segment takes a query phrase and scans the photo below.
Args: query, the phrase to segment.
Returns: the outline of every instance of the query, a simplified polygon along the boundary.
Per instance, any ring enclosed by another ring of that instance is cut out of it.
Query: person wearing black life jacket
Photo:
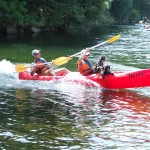
[[[40,50],[35,49],[32,51],[32,55],[34,58],[34,63],[38,64],[32,67],[34,68],[31,68],[31,70],[30,74],[33,76],[35,73],[39,75],[42,75],[47,76],[45,75],[51,76],[55,76],[55,72],[52,70],[53,64],[53,60],[50,66],[44,58],[41,58],[41,55]]]
[[[104,69],[104,64],[106,60],[106,58],[103,54],[99,59],[94,67],[94,72],[97,73],[101,73]]]
[[[106,58],[103,54],[99,59],[94,68],[94,72],[97,73],[101,73],[103,80],[105,77],[105,75],[109,74],[113,75],[114,74],[110,71],[110,67],[111,66],[107,65],[104,64],[106,60]]]
[[[94,73],[93,67],[89,59],[90,52],[88,51],[92,50],[90,48],[86,48],[85,52],[84,50],[83,53],[82,52],[81,56],[77,62],[77,66],[76,66],[78,71],[83,75],[85,76],[90,75]]]

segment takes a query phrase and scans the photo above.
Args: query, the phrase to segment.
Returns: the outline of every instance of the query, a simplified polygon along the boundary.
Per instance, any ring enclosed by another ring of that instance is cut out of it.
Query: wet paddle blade
[[[58,66],[62,65],[66,63],[73,58],[71,57],[62,57],[64,56],[60,57],[54,60],[54,64]]]
[[[15,66],[16,73],[17,72],[24,72],[28,67],[29,69],[29,67],[22,64],[19,64]]]
[[[120,35],[116,35],[118,36],[115,36],[108,40],[108,42],[113,42],[120,38]]]
[[[115,41],[120,38],[120,35],[116,35],[118,36],[115,36],[108,40],[98,44],[90,48],[93,49],[100,46],[110,42],[111,43]]]

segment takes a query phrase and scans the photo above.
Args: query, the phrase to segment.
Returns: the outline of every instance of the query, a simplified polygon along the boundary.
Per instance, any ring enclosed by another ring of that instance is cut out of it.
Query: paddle
[[[73,57],[77,56],[82,53],[82,52],[82,51],[75,54],[68,57],[64,57],[64,56],[57,58],[54,60],[54,64],[58,66],[62,65],[68,62],[69,60],[73,59]],[[120,35],[116,35],[118,36],[115,36],[104,42],[98,44],[90,48],[93,49],[99,46],[103,45],[107,43],[111,43],[115,41],[120,38]],[[17,72],[22,72],[26,70],[26,69],[31,67],[35,65],[32,65],[28,66],[21,64],[19,64],[15,66],[16,73]],[[50,62],[46,62],[48,63],[43,63],[45,64],[52,63]],[[41,65],[43,64],[38,64]]]
[[[56,59],[55,58],[54,64],[55,62],[55,65],[59,66],[64,64],[68,62],[69,60],[73,59],[73,57],[77,56],[82,53],[82,52],[82,51],[75,54],[68,57],[65,57],[63,56]],[[120,38],[120,35],[116,35],[118,36],[115,36],[104,42],[98,44],[92,47],[89,48],[92,49],[93,49],[99,46],[103,45],[107,43],[111,43],[115,41]]]
[[[23,72],[28,68],[29,68],[33,66],[33,67],[38,65],[49,64],[53,62],[48,62],[46,63],[38,64],[34,65],[36,64],[28,66],[27,66],[23,64],[19,64],[15,66],[16,73],[17,72]],[[54,61],[55,61],[55,60],[54,59]]]

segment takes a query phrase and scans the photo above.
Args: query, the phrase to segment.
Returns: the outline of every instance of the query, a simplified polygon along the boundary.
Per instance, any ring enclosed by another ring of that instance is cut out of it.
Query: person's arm
[[[35,65],[30,68],[30,73],[32,77],[35,73],[35,71],[37,66]]]
[[[32,77],[34,75],[35,71],[35,69],[33,69],[30,73]]]
[[[80,57],[78,61],[81,62],[84,58],[84,57],[88,51],[89,52],[91,49],[90,48],[86,48],[86,49]]]
[[[54,61],[53,59],[50,65],[50,69],[52,69],[54,65]]]

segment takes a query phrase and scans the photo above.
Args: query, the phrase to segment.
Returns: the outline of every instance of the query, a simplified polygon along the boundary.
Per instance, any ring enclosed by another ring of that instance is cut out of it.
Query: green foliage
[[[107,24],[113,22],[113,18],[116,22],[123,23],[127,23],[131,20],[137,20],[143,16],[150,17],[150,0],[41,0],[12,0],[14,1],[8,0],[0,0],[0,28],[10,26],[16,27],[24,29],[32,29],[33,27],[38,29],[59,30],[63,31],[70,30],[77,28],[87,29],[92,26],[107,23]]]
[[[4,26],[9,24],[12,25],[19,24],[23,23],[24,17],[25,12],[26,14],[26,7],[25,9],[26,3],[22,1],[21,3],[20,0],[14,0],[13,2],[8,0],[9,1],[6,1],[0,0],[0,25],[4,25]]]
[[[111,13],[117,21],[118,22],[123,23],[128,22],[129,17],[132,10],[132,0],[113,0],[113,2],[111,8]]]
[[[50,5],[47,4],[46,10],[47,14],[45,14],[46,18],[46,24],[49,25],[53,26],[55,28],[61,28],[66,29],[71,28],[78,25],[79,26],[86,25],[91,23],[95,22],[99,20],[99,19],[101,15],[102,17],[106,10],[105,5],[106,0],[98,1],[100,0],[66,0],[60,1],[61,0],[56,0]],[[108,0],[106,1],[110,3],[110,0]]]
[[[38,0],[16,0],[12,2],[8,0],[6,1],[1,0],[0,3],[0,18],[1,18],[0,22],[0,26],[10,26],[14,25],[23,27],[23,28],[27,27],[31,28],[33,27],[40,28],[42,27],[54,29],[60,29],[64,30],[78,26],[86,26],[86,28],[88,24],[94,24],[100,22],[102,22],[101,23],[106,21],[105,17],[109,16],[109,15],[108,11],[111,0],[100,0],[102,1],[96,0],[42,0],[44,1]],[[104,14],[106,15],[104,18]]]

